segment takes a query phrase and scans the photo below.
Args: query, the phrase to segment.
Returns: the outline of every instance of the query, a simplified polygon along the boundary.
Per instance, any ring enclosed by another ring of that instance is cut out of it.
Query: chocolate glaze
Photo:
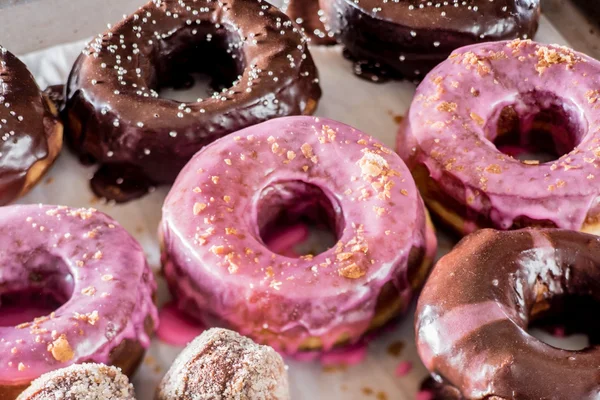
[[[446,2],[418,0],[385,1],[381,0],[320,0],[321,7],[324,11],[330,29],[346,48],[348,55],[358,63],[354,71],[360,76],[379,82],[381,77],[413,79],[420,80],[436,65],[443,60],[454,50],[463,46],[479,42],[518,38],[531,38],[537,30],[540,13],[540,0],[470,0],[466,1],[450,0]],[[363,75],[364,70],[369,74]]]
[[[319,0],[284,0],[284,6],[281,8],[285,10],[287,15],[304,29],[304,33],[310,38],[311,44],[320,45],[333,45],[338,43],[326,25],[326,19],[323,11],[320,9]]]
[[[59,84],[57,85],[53,85],[46,88],[43,93],[55,106],[58,111],[62,111],[64,108],[66,99],[65,98],[65,84]]]
[[[21,194],[27,182],[27,174],[31,167],[39,161],[45,160],[50,157],[49,140],[59,123],[30,72],[20,60],[0,45],[0,179],[0,205],[8,204]]]
[[[300,29],[288,17],[264,1],[231,0],[226,3],[206,0],[154,0],[91,42],[76,62],[68,81],[66,110],[70,142],[75,151],[85,157],[90,157],[103,166],[94,186],[99,194],[110,195],[111,190],[102,191],[98,189],[100,183],[109,181],[124,165],[138,176],[144,187],[148,181],[160,184],[171,183],[192,155],[212,141],[239,129],[276,117],[313,113],[321,93],[317,71]],[[159,97],[157,91],[162,87],[187,85],[192,72],[205,72],[213,78],[212,86],[223,90],[209,98],[189,103],[183,103]]]
[[[600,348],[592,347],[579,351],[569,351],[551,347],[528,334],[527,328],[535,318],[552,311],[556,299],[589,295],[595,302],[600,301],[600,237],[568,230],[534,229],[505,232],[485,229],[468,236],[451,252],[438,262],[419,299],[415,323],[417,346],[421,358],[438,382],[453,386],[465,399],[597,399],[600,394]],[[444,388],[445,394],[456,394],[452,388]]]

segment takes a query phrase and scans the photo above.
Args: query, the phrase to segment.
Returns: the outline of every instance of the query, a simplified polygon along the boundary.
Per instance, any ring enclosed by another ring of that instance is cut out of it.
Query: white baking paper
[[[343,399],[413,400],[426,371],[418,359],[413,340],[412,315],[408,315],[397,327],[369,345],[368,356],[362,365],[327,372],[318,363],[304,363],[287,359],[294,400]],[[393,148],[397,126],[396,118],[407,112],[416,86],[407,82],[394,82],[375,84],[356,78],[352,72],[351,64],[343,58],[340,46],[331,48],[316,47],[311,50],[319,69],[323,94],[317,115],[342,121],[374,136]],[[64,149],[62,155],[48,174],[20,203],[41,203],[96,208],[110,215],[121,223],[143,246],[150,264],[156,272],[160,269],[159,248],[156,234],[161,214],[161,207],[168,188],[163,186],[142,199],[123,205],[115,205],[96,199],[90,190],[88,181],[95,168],[82,166],[68,150]],[[75,59],[83,48],[84,41],[48,49],[22,56],[41,87],[64,83]],[[154,340],[146,359],[134,380],[139,400],[152,400],[158,383],[180,350]],[[566,44],[560,33],[544,17],[536,39],[541,42]],[[390,356],[386,350],[389,344],[401,340],[406,346],[399,357]],[[407,361],[413,364],[411,372],[403,378],[395,377],[394,372],[398,364]],[[161,281],[159,297],[162,305],[168,298],[168,292]],[[449,244],[442,237],[442,248],[448,250]]]

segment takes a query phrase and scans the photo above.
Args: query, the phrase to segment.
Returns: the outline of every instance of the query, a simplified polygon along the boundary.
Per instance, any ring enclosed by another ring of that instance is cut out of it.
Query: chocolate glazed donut
[[[405,0],[384,1],[380,0],[319,0],[329,28],[344,46],[346,56],[355,62],[354,70],[357,75],[378,82],[388,78],[420,80],[435,66],[449,56],[452,51],[460,47],[479,42],[518,38],[531,38],[537,30],[540,13],[540,0],[451,0],[443,1]]]
[[[57,111],[53,103],[40,90],[35,80],[25,65],[16,57],[0,45],[0,205],[5,205],[28,192],[42,177],[58,156],[62,147],[63,135],[63,126],[57,118]]]
[[[600,237],[568,230],[527,230],[503,232],[486,229],[479,231],[464,239],[454,250],[439,261],[424,289],[418,303],[415,323],[418,351],[424,363],[438,381],[450,386],[465,399],[518,399],[522,400],[545,399],[598,399],[600,395],[600,347],[589,347],[580,351],[568,351],[550,346],[528,334],[527,329],[532,321],[553,311],[573,298],[588,297],[596,303],[600,300]]]
[[[277,9],[264,1],[246,0],[230,0],[225,3],[208,0],[154,0],[90,43],[76,62],[68,80],[66,112],[71,147],[84,158],[98,162],[100,166],[91,183],[96,194],[119,201],[124,201],[143,195],[151,185],[171,183],[193,154],[212,141],[234,131],[276,117],[313,113],[321,94],[316,68],[299,27]],[[189,85],[192,72],[205,72],[213,78],[211,87],[221,89],[210,97],[187,103],[161,98],[157,91],[162,87]]]

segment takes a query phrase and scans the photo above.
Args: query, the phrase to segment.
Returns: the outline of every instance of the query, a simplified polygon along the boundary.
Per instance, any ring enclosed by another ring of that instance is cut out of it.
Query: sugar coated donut
[[[197,154],[181,173],[164,204],[161,226],[165,275],[180,308],[189,314],[207,320],[215,317],[226,325],[258,341],[290,353],[309,349],[328,350],[337,344],[357,341],[366,331],[380,326],[404,310],[426,276],[436,245],[423,203],[408,169],[396,154],[371,137],[353,128],[331,120],[309,117],[289,117],[269,121],[238,132],[214,143]],[[277,222],[283,220],[292,225],[302,217],[308,217],[329,227],[337,238],[337,244],[320,254],[294,258],[276,254],[265,245],[263,239]]]
[[[600,299],[600,237],[575,231],[544,229],[532,229],[505,232],[485,229],[468,236],[451,252],[439,261],[427,282],[419,299],[415,319],[418,352],[425,365],[437,380],[452,388],[462,398],[470,400],[497,399],[537,400],[542,399],[597,399],[600,392],[599,370],[600,348],[592,346],[580,351],[568,351],[551,346],[530,335],[526,330],[533,320],[552,313],[573,298],[580,296],[591,297],[596,304]],[[565,313],[574,312],[566,308]]]
[[[62,147],[63,133],[63,126],[57,118],[57,111],[54,105],[40,90],[35,80],[25,65],[16,57],[0,45],[0,139],[0,205],[4,205],[27,193],[41,178],[57,157]]]
[[[600,215],[598,173],[600,162],[599,108],[600,62],[565,47],[541,45],[530,41],[518,40],[477,45],[460,49],[434,70],[420,85],[398,138],[398,151],[410,167],[428,206],[447,223],[463,234],[485,227],[509,229],[533,225],[600,233],[598,219]],[[548,151],[554,154],[554,161],[542,162],[535,153],[528,159],[528,153]]]
[[[92,187],[97,195],[120,201],[125,201],[144,194],[151,185],[172,183],[180,170],[198,150],[215,139],[245,127],[276,117],[313,113],[321,94],[317,71],[300,28],[276,8],[261,0],[230,0],[226,2],[207,0],[154,0],[90,43],[75,63],[67,85],[67,132],[72,146],[83,158],[95,160],[101,165],[92,181]],[[189,85],[193,72],[204,72],[213,78],[212,87],[220,89],[206,98],[190,102],[182,102],[160,97],[158,91],[164,87]]]
[[[329,29],[345,47],[347,56],[355,61],[355,71],[357,75],[377,81],[387,78],[421,79],[435,66],[446,58],[454,49],[479,42],[521,38],[532,38],[537,30],[540,13],[540,0],[467,0],[432,1],[416,0],[319,0]]]
[[[134,372],[150,342],[149,335],[157,324],[157,313],[153,301],[155,283],[141,247],[127,232],[108,216],[91,209],[73,209],[65,207],[29,205],[4,207],[0,212],[0,242],[2,250],[2,263],[0,269],[0,315],[9,304],[6,299],[16,299],[14,307],[22,307],[28,297],[35,297],[38,301],[51,300],[62,305],[51,313],[17,325],[0,322],[0,399],[13,399],[33,380],[48,372],[76,363],[95,362],[119,366],[127,375]]]
[[[45,374],[32,382],[31,386],[20,395],[17,400],[101,400],[135,400],[134,390],[127,377],[117,367],[111,367],[101,364],[78,364],[51,372]]]
[[[232,331],[221,329],[210,329],[191,342],[177,358],[159,386],[157,400],[227,399],[248,400],[290,400],[290,394],[286,367],[281,356],[270,347],[258,345],[251,340]]]

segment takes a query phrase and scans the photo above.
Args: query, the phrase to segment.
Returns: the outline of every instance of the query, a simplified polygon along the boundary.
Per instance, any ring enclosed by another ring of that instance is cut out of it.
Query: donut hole
[[[257,225],[260,239],[265,246],[275,253],[293,258],[308,255],[318,255],[333,247],[338,241],[344,229],[344,222],[340,206],[332,195],[328,196],[324,190],[315,185],[301,181],[280,181],[269,185],[262,190],[257,205]]]
[[[534,164],[550,162],[556,160],[572,151],[579,145],[584,135],[586,126],[585,122],[577,111],[577,106],[569,100],[561,98],[551,93],[534,91],[529,93],[523,94],[514,102],[498,107],[484,128],[488,138],[496,147],[501,152],[529,164]]]
[[[40,253],[34,252],[23,261],[23,265],[18,265],[11,268],[5,268],[5,277],[14,276],[14,279],[0,281],[0,327],[15,326],[26,322],[30,322],[37,318],[49,315],[63,305],[72,297],[74,287],[73,278],[66,265],[59,260],[52,260],[48,262],[47,256],[42,257]]]
[[[543,342],[557,348],[573,351],[579,351],[594,346],[600,345],[600,323],[595,316],[595,312],[600,305],[599,301],[589,296],[570,295],[556,297],[548,301],[534,305],[535,312],[532,318],[528,329],[529,333]]]
[[[229,31],[222,25],[218,28],[209,24],[180,29],[167,38],[158,41],[152,59],[152,65],[153,69],[148,86],[158,92],[160,97],[177,101],[193,103],[212,96],[216,93],[230,87],[235,80],[243,73],[245,66],[239,35]]]

